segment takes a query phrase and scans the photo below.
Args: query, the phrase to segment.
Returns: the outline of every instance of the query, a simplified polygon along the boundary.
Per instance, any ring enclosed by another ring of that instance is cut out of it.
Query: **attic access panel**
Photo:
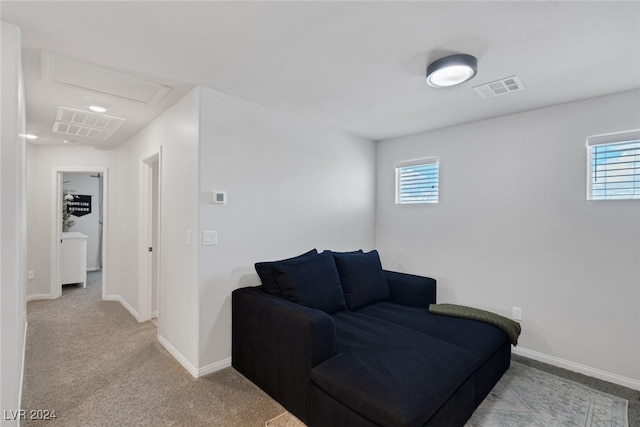
[[[172,89],[168,87],[153,81],[122,72],[60,56],[46,51],[42,51],[41,58],[43,80],[62,84],[80,89],[99,93],[131,101],[152,105],[157,104]]]

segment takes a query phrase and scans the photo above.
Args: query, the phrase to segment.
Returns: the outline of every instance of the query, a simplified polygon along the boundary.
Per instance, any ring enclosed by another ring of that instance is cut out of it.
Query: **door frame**
[[[141,155],[139,159],[139,240],[138,258],[139,264],[139,281],[139,305],[138,309],[139,321],[151,320],[153,311],[152,284],[153,255],[157,257],[156,269],[157,287],[157,318],[160,323],[160,303],[162,279],[160,273],[160,260],[162,244],[160,228],[162,212],[161,206],[162,184],[162,147],[158,146]],[[157,205],[156,230],[153,229],[153,214],[152,205],[155,197]],[[153,184],[153,164],[156,160],[158,171],[157,189]],[[153,247],[153,252],[149,252],[148,248],[152,246],[154,232],[157,237],[157,247]]]
[[[108,222],[109,217],[108,213],[109,199],[109,171],[107,167],[52,167],[52,202],[53,210],[51,214],[51,251],[50,272],[51,276],[50,283],[50,294],[51,298],[57,298],[61,296],[62,292],[61,274],[59,265],[60,255],[60,245],[62,229],[62,209],[63,173],[97,173],[102,174],[102,216],[103,220],[102,233],[102,246],[101,250],[102,260],[102,299],[104,300],[108,294],[108,267],[109,263],[108,256],[109,226]]]

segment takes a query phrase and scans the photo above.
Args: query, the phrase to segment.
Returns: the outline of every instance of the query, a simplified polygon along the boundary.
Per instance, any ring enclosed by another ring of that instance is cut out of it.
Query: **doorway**
[[[161,146],[141,156],[140,161],[140,210],[139,225],[140,235],[139,240],[140,244],[139,251],[139,297],[140,305],[139,309],[140,321],[157,319],[154,323],[159,327],[160,317],[161,281],[160,272],[161,236],[160,230],[161,206]]]
[[[52,215],[51,269],[50,295],[53,299],[62,296],[62,285],[67,281],[68,265],[63,254],[63,235],[72,231],[80,235],[86,235],[91,242],[84,251],[84,265],[76,267],[81,270],[85,287],[87,270],[102,270],[101,284],[102,299],[106,299],[108,292],[107,225],[108,199],[108,168],[93,168],[71,167],[69,168],[54,168],[53,191],[53,203],[54,211]],[[87,221],[89,214],[94,215],[95,223],[90,225],[91,221]],[[82,224],[79,228],[74,229],[76,222]]]

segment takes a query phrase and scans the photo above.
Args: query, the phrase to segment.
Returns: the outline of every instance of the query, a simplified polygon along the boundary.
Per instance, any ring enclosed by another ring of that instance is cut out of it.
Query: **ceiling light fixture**
[[[456,54],[441,58],[431,63],[427,68],[427,83],[433,87],[445,87],[457,85],[467,81],[474,77],[477,72],[477,59],[473,56],[466,54]]]
[[[23,137],[30,140],[34,140],[38,138],[36,135],[30,134],[19,134],[19,136]]]
[[[93,106],[89,106],[89,109],[94,112],[99,113],[104,113],[108,110],[106,108],[99,106],[91,105]]]

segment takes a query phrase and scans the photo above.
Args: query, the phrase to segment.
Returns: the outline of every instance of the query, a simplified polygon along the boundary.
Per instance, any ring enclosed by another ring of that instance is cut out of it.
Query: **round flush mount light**
[[[430,86],[437,87],[445,87],[457,85],[469,80],[474,77],[477,72],[477,59],[473,56],[466,54],[457,54],[441,58],[431,63],[427,68],[427,82]]]
[[[104,113],[107,111],[106,108],[100,106],[92,105],[93,106],[89,106],[89,109],[94,112],[99,113]]]

